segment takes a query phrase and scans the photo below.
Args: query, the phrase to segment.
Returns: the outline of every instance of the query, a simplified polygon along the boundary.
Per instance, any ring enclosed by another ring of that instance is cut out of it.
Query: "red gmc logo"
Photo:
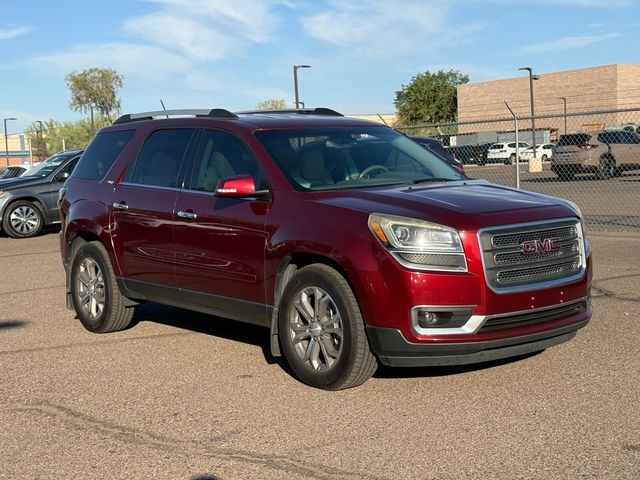
[[[560,240],[560,236],[541,240],[530,240],[526,241],[521,244],[522,249],[522,253],[527,254],[533,254],[555,250],[557,247],[556,243]]]

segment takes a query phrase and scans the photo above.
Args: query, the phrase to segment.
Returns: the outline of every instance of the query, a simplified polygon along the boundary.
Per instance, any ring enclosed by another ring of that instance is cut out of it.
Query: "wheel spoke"
[[[340,312],[336,312],[333,316],[333,317],[329,316],[321,317],[321,324],[326,327],[330,326],[334,324],[340,324],[341,320]]]
[[[342,329],[339,327],[328,327],[324,328],[324,333],[338,338],[338,339],[342,339]]]
[[[311,337],[311,335],[305,328],[305,330],[295,335],[292,340],[293,343],[296,344]]]
[[[331,339],[328,335],[323,335],[321,338],[320,345],[323,353],[328,362],[329,357],[333,359],[337,359],[340,353],[338,349],[336,349]]]
[[[306,320],[310,324],[313,320],[313,312],[309,312],[308,310],[308,306],[302,303],[295,302],[294,306],[295,308],[305,321]]]

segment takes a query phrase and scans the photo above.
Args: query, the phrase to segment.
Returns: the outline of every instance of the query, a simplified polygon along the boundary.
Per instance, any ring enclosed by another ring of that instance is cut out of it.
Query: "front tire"
[[[118,331],[127,328],[131,322],[135,308],[125,306],[125,297],[121,294],[106,250],[100,242],[90,242],[81,245],[77,250],[72,261],[71,272],[71,292],[72,300],[77,316],[84,327],[94,333],[105,333]]]
[[[33,237],[39,234],[44,226],[44,215],[40,206],[33,202],[27,201],[17,201],[9,206],[6,210],[3,222],[3,229],[11,238],[28,238]]]
[[[507,165],[512,165],[515,163],[516,159],[516,158],[515,154],[513,154],[506,160],[505,160],[504,164]]]
[[[300,380],[313,387],[329,390],[336,390],[354,387],[363,383],[373,375],[377,368],[377,361],[370,349],[359,307],[352,291],[344,277],[331,267],[321,264],[315,264],[304,267],[295,273],[284,289],[279,311],[279,336],[284,355],[293,371]]]

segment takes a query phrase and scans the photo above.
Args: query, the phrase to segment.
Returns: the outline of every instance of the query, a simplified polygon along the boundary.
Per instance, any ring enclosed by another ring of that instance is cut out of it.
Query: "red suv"
[[[62,228],[60,242],[67,280],[67,302],[87,330],[102,333],[128,328],[137,303],[153,301],[268,327],[274,357],[283,354],[297,377],[311,386],[338,390],[362,384],[374,373],[379,363],[394,366],[429,366],[473,363],[537,352],[571,339],[590,319],[591,256],[578,208],[568,201],[466,178],[427,150],[393,129],[366,121],[346,118],[329,109],[234,113],[219,109],[143,113],[123,116],[96,136],[60,192]]]

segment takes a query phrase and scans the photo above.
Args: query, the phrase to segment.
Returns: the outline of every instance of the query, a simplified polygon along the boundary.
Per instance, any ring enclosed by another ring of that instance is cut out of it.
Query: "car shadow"
[[[156,323],[189,331],[213,336],[233,341],[257,346],[261,348],[266,361],[270,364],[283,363],[278,358],[271,356],[269,330],[265,327],[260,326],[179,308],[168,306],[153,302],[147,302],[137,306],[130,329],[143,322]]]
[[[0,321],[0,330],[5,330],[17,328],[22,328],[26,326],[29,322],[21,320],[7,320],[5,321]]]
[[[388,379],[397,378],[409,378],[453,376],[492,368],[517,362],[540,354],[543,351],[538,351],[502,359],[463,365],[438,366],[422,367],[391,367],[381,365],[374,376],[374,378]]]
[[[261,348],[264,358],[268,364],[278,364],[285,372],[294,377],[295,375],[283,357],[274,357],[270,352],[269,332],[268,328],[229,319],[160,304],[153,302],[148,302],[138,306],[130,328],[142,322],[150,322],[221,338],[233,341],[257,346]],[[380,365],[374,377],[384,379],[452,376],[486,369],[519,361],[536,355],[541,352],[535,352],[513,357],[466,365],[427,367],[391,367]]]

